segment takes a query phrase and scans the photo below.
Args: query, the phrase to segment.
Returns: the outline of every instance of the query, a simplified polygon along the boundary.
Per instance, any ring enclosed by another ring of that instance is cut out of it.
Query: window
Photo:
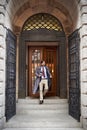
[[[45,29],[43,28],[50,30],[62,31],[63,29],[62,30],[62,25],[60,23],[54,16],[47,14],[41,13],[43,14],[37,14],[30,17],[25,23],[23,27],[23,31],[30,30],[38,29],[42,28]]]

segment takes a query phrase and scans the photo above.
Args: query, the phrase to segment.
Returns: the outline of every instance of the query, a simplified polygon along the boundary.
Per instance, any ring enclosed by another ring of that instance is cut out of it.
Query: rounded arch
[[[63,31],[63,27],[60,21],[54,16],[50,14],[46,13],[40,13],[36,14],[28,18],[25,22],[22,28],[22,31],[26,31],[31,30],[43,28],[50,30],[53,30],[62,32]]]
[[[68,6],[66,3],[67,3],[67,0],[61,2],[61,1],[52,0],[52,1],[45,0],[43,1],[39,1],[37,2],[33,1],[29,0],[31,1],[26,0],[26,2],[22,2],[24,3],[20,5],[22,6],[20,6],[15,10],[14,15],[12,18],[12,22],[14,26],[14,31],[16,32],[20,32],[22,28],[23,25],[27,19],[28,18],[38,13],[46,13],[50,14],[54,16],[58,19],[59,19],[62,24],[63,27],[65,32],[67,35],[71,33],[72,31],[73,33],[74,28],[75,28],[78,17],[78,9],[77,5],[78,5],[74,0],[73,2],[71,1],[68,2]],[[75,12],[73,15],[73,11],[75,8]],[[73,7],[72,4],[74,5]],[[72,7],[71,9],[71,5]]]

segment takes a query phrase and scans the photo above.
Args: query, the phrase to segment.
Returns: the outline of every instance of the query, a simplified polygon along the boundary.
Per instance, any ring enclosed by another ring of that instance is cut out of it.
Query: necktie
[[[43,66],[42,71],[43,77],[45,77],[44,67]]]

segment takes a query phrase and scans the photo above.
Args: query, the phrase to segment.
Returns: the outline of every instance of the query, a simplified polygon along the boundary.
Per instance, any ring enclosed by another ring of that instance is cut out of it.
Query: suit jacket
[[[38,91],[40,80],[41,82],[41,78],[39,76],[41,72],[41,66],[36,68],[36,73],[35,71],[36,78],[34,86],[33,93],[34,94]],[[50,75],[51,75],[48,67],[46,66],[45,65],[47,76],[48,81],[48,85],[49,89],[51,85]]]

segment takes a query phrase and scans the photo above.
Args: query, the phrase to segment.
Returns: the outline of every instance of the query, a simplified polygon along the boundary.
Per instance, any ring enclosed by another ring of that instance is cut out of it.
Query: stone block
[[[81,41],[81,46],[83,47],[87,46],[87,36],[86,36],[82,38]]]
[[[0,11],[4,16],[5,14],[5,8],[2,6],[0,6]]]
[[[0,106],[0,118],[4,117],[5,115],[5,107],[4,106]]]
[[[0,82],[0,95],[3,94],[4,87],[3,82]]]
[[[81,23],[83,24],[87,23],[87,14],[83,14],[81,17]]]
[[[82,36],[86,35],[87,33],[87,25],[83,25],[81,31]],[[86,23],[87,23],[87,22],[86,21]]]
[[[2,59],[0,59],[0,70],[4,70],[5,68],[4,69],[5,65],[5,61]]]
[[[87,93],[87,82],[83,82],[81,88],[81,93],[84,93],[82,94]]]
[[[82,80],[83,82],[87,82],[87,71],[82,71]]]
[[[84,130],[87,130],[87,119],[84,119],[83,117],[83,126]]]
[[[3,94],[0,94],[0,106],[3,106]]]
[[[82,5],[81,13],[87,12],[87,5],[83,6]]]
[[[0,82],[2,82],[6,79],[4,78],[5,76],[5,72],[4,71],[0,71]]]
[[[5,40],[3,36],[0,36],[0,46],[4,48],[5,48]]]
[[[2,14],[0,14],[0,24],[4,25],[4,15]]]
[[[0,4],[3,5],[7,4],[6,3],[6,0],[0,0]]]
[[[3,36],[4,36],[5,32],[5,30],[3,26],[4,25],[0,25],[0,35]]]
[[[87,107],[82,107],[82,116],[85,118],[87,118]]]
[[[87,70],[87,59],[83,59],[82,62],[81,66],[82,64],[82,70]]]
[[[81,97],[81,102],[82,106],[87,106],[87,94],[82,94]],[[86,108],[87,110],[87,107]]]
[[[85,58],[86,60],[87,56],[87,47],[86,47],[82,49],[82,59],[84,59]]]
[[[2,130],[4,127],[6,121],[5,117],[2,117],[0,120],[0,130]]]
[[[5,49],[4,48],[0,48],[0,58],[5,59]]]

